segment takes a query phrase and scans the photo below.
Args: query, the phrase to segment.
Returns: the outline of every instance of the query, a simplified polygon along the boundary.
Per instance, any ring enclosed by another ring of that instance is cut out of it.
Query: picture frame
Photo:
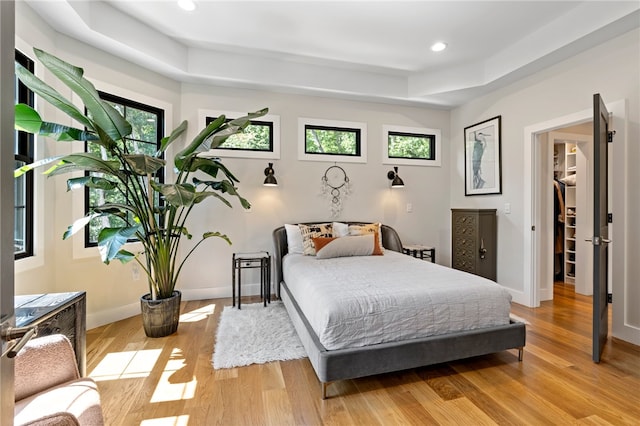
[[[465,176],[465,196],[497,194],[502,194],[501,175],[501,116],[497,116],[464,128]]]

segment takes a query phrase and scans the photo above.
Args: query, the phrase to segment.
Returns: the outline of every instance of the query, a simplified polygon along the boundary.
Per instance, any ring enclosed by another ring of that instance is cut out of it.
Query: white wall
[[[182,87],[182,112],[192,127],[191,136],[203,125],[196,126],[199,108],[228,111],[253,111],[267,106],[271,113],[280,117],[281,155],[279,160],[272,160],[279,186],[275,188],[262,186],[267,160],[226,158],[224,161],[240,180],[239,190],[252,204],[251,212],[247,213],[234,201],[235,209],[229,209],[219,203],[212,202],[195,212],[190,220],[189,229],[196,235],[208,230],[219,230],[228,234],[234,244],[230,247],[221,241],[205,242],[206,249],[196,252],[182,278],[182,286],[193,288],[213,290],[215,296],[228,295],[230,291],[231,270],[229,265],[232,251],[272,250],[272,230],[286,222],[325,220],[330,218],[329,200],[320,196],[321,178],[332,162],[298,161],[298,117],[364,122],[367,126],[368,160],[366,164],[352,163],[337,163],[346,171],[351,183],[351,192],[344,202],[344,209],[338,219],[380,221],[395,227],[405,242],[432,244],[439,248],[448,242],[448,171],[446,167],[400,166],[399,173],[407,184],[403,190],[391,190],[386,175],[392,166],[382,164],[382,125],[389,124],[442,129],[443,146],[448,146],[449,113],[445,111],[329,99],[318,97],[279,94],[256,91],[192,85],[187,84]],[[448,148],[441,151],[444,164],[448,164]],[[406,203],[413,204],[413,213],[406,213]],[[448,255],[443,253],[439,260],[447,261]]]
[[[640,97],[639,77],[640,69],[639,31],[635,30],[501,90],[489,94],[452,111],[451,120],[452,161],[451,172],[451,207],[498,208],[498,282],[511,289],[516,299],[522,298],[524,258],[523,247],[524,231],[528,225],[524,223],[523,172],[525,165],[523,131],[527,126],[591,109],[593,93],[600,93],[607,103],[626,99],[628,107],[627,141],[618,141],[627,148],[626,162],[627,174],[626,211],[621,215],[629,219],[623,223],[614,223],[614,227],[623,226],[627,237],[625,254],[628,258],[625,269],[618,274],[626,294],[619,290],[613,297],[625,298],[623,313],[625,325],[640,331],[640,310],[636,309],[640,301],[640,265],[631,253],[638,253],[640,248],[640,224],[636,219],[640,213],[640,196],[637,189],[640,175],[637,165],[640,161],[639,137]],[[464,197],[464,175],[463,128],[497,115],[502,115],[502,166],[503,192],[500,196]],[[511,203],[511,214],[504,214],[504,203]]]
[[[366,164],[340,163],[350,178],[351,192],[338,219],[380,221],[395,227],[406,243],[421,243],[436,246],[439,262],[448,263],[448,211],[449,111],[331,99],[178,83],[150,72],[64,36],[39,31],[31,32],[32,28],[48,27],[23,4],[17,16],[17,35],[24,46],[40,46],[69,62],[85,68],[85,75],[99,88],[117,88],[118,95],[141,101],[151,98],[170,106],[174,114],[167,119],[177,125],[183,118],[189,121],[189,141],[205,123],[198,123],[198,109],[249,112],[269,106],[270,113],[280,116],[281,138],[281,159],[273,160],[279,187],[267,188],[262,185],[267,160],[227,158],[225,163],[240,180],[239,192],[254,205],[250,213],[245,213],[235,199],[232,210],[211,198],[195,209],[187,225],[194,236],[210,230],[226,233],[234,243],[229,247],[223,240],[207,239],[188,261],[178,284],[184,299],[222,297],[231,295],[231,256],[234,251],[272,250],[271,230],[287,222],[329,219],[329,200],[320,196],[320,180],[330,163],[298,160],[298,117],[304,117],[363,122],[367,125],[368,160]],[[47,195],[43,208],[47,215],[44,249],[29,266],[20,265],[16,280],[16,294],[87,290],[87,320],[89,328],[139,313],[139,297],[148,290],[143,279],[134,282],[131,266],[114,263],[108,266],[101,264],[95,249],[82,249],[82,235],[76,235],[73,241],[62,241],[60,237],[69,224],[82,215],[82,194],[66,193],[64,176],[42,182],[42,189]],[[391,190],[386,175],[392,166],[382,164],[382,128],[384,124],[434,128],[442,130],[442,167],[400,166],[399,173],[407,184],[403,190]],[[45,106],[45,119],[64,122],[68,118]],[[71,145],[46,142],[57,154],[71,152]],[[69,92],[46,73],[44,78],[68,96]],[[191,248],[195,241],[184,241],[183,252]],[[413,213],[406,213],[406,203],[412,203]],[[249,283],[258,281],[257,275],[248,275]],[[22,49],[33,57],[31,49]]]

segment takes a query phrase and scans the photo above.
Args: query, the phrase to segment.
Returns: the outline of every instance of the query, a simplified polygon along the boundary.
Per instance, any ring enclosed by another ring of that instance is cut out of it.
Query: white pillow
[[[303,242],[302,235],[300,229],[298,225],[284,224],[287,237],[288,253],[292,253],[303,254]]]
[[[333,227],[333,236],[336,237],[341,237],[348,236],[349,234],[349,225],[345,223],[335,222],[334,221],[332,225]]]

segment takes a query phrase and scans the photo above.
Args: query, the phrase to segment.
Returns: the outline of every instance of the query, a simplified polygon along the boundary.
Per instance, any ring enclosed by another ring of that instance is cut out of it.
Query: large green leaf
[[[29,106],[24,104],[17,104],[15,107],[15,126],[16,130],[23,131],[34,134],[51,137],[59,141],[72,141],[74,140],[85,141],[98,139],[96,135],[90,132],[67,126],[55,123],[44,122],[36,110]]]
[[[183,170],[186,159],[195,153],[207,151],[210,145],[206,142],[207,138],[221,126],[224,124],[226,117],[222,115],[210,123],[194,138],[192,142],[175,156],[174,164],[178,170]]]
[[[69,238],[80,230],[84,228],[91,220],[102,215],[98,213],[94,213],[89,215],[88,215],[76,220],[72,225],[70,225],[63,235],[63,241]]]
[[[218,237],[224,240],[230,245],[232,244],[232,243],[228,236],[219,232],[206,232],[202,237],[203,240],[208,238],[217,237]]]
[[[43,121],[37,111],[28,105],[24,104],[15,104],[15,129],[20,131],[24,131],[33,134],[38,134]]]
[[[22,166],[14,171],[14,178],[18,178],[26,173],[39,167],[47,165],[53,162],[59,161],[59,160],[64,157],[60,156],[56,156],[54,157],[50,157],[36,161],[32,163]]]
[[[132,260],[135,259],[136,255],[126,250],[122,249],[116,253],[112,260],[116,259],[120,261],[122,264],[127,263]]]
[[[212,136],[206,140],[210,142],[208,148],[213,149],[218,148],[225,141],[231,136],[236,134],[242,131],[242,128],[238,126],[227,126],[227,127],[211,135]]]
[[[98,137],[93,133],[59,124],[47,122],[43,122],[40,128],[39,135],[51,137],[58,141],[97,141]]]
[[[139,228],[138,226],[134,227],[117,227],[119,228],[106,227],[101,230],[98,236],[98,245],[103,263],[107,264],[115,258],[118,258],[118,255],[122,246],[127,243],[129,239],[135,235]]]
[[[226,177],[230,180],[236,182],[240,181],[233,175],[229,169],[224,166],[219,158],[213,158],[197,157],[192,161],[189,169],[191,172],[200,171],[205,173],[214,178],[217,178],[218,172],[220,170],[222,170]]]
[[[143,176],[149,175],[153,174],[160,169],[166,164],[165,160],[155,157],[150,156],[143,154],[129,154],[123,156],[125,160],[135,174]]]
[[[230,202],[219,194],[215,192],[211,191],[202,191],[197,193],[194,197],[193,203],[196,204],[201,202],[207,198],[209,197],[213,197],[217,198],[226,205],[231,208],[232,208],[232,206]]]
[[[104,190],[108,191],[116,188],[117,184],[107,179],[99,177],[93,176],[84,176],[76,178],[71,178],[67,180],[67,192],[81,187],[85,187]]]
[[[74,171],[84,171],[102,173],[121,179],[121,175],[119,170],[120,166],[120,162],[116,160],[104,160],[95,154],[87,153],[76,153],[61,157],[59,162],[47,170],[45,174],[53,176]]]
[[[163,152],[165,152],[169,145],[179,138],[187,129],[188,125],[188,121],[184,120],[179,126],[172,131],[170,135],[165,137],[161,139],[161,146],[159,150],[156,154],[157,157]]]
[[[94,128],[93,124],[90,119],[83,114],[77,107],[53,88],[41,80],[17,62],[15,68],[16,75],[22,83],[26,85],[30,90],[53,106],[57,108],[90,129]]]
[[[163,195],[165,200],[170,204],[177,207],[191,206],[194,202],[196,195],[195,187],[192,185],[187,183],[183,184],[159,184],[152,181],[151,184],[154,189],[155,190]]]
[[[39,49],[34,49],[35,54],[42,63],[48,69],[75,93],[80,97],[88,111],[92,121],[114,140],[120,140],[132,133],[132,126],[114,107],[102,100],[92,83],[83,77],[84,72],[82,68],[74,66],[50,54]]]

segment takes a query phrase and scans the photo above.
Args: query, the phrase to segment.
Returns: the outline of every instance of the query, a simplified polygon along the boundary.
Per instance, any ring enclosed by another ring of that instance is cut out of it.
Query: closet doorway
[[[593,182],[591,158],[592,154],[592,123],[588,122],[578,125],[557,129],[546,134],[548,166],[541,176],[541,188],[550,188],[541,204],[546,219],[544,229],[547,250],[542,259],[546,265],[543,288],[549,289],[541,295],[541,300],[552,300],[553,296],[554,283],[560,283],[573,289],[577,294],[592,295],[593,252],[591,244],[586,241],[592,233],[593,225]]]

